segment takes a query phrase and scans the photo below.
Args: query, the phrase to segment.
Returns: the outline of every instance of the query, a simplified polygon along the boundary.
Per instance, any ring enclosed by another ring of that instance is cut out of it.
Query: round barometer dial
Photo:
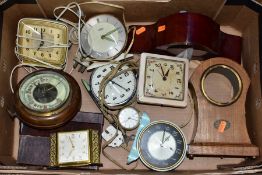
[[[41,128],[51,128],[59,126],[71,119],[79,111],[81,104],[81,94],[80,89],[76,81],[69,75],[61,71],[57,71],[49,69],[42,70],[36,71],[26,76],[19,84],[16,90],[15,95],[15,104],[16,110],[21,120],[30,125]]]

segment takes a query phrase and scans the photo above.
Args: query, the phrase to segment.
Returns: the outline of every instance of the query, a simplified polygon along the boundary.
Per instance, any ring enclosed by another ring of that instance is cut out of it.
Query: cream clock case
[[[127,34],[126,29],[124,25],[120,20],[115,17],[111,15],[105,14],[101,14],[103,15],[98,15],[93,17],[88,20],[81,31],[81,48],[84,53],[85,54],[90,57],[96,59],[109,59],[117,57],[122,52],[125,47],[127,39]]]
[[[52,20],[41,19],[33,18],[24,18],[19,21],[18,25],[17,36],[17,44],[16,53],[23,63],[37,66],[54,68],[61,69],[63,68],[66,62],[68,47],[68,30],[67,26],[63,23]]]
[[[66,166],[79,166],[92,164],[96,163],[100,163],[100,156],[99,137],[98,131],[92,130],[80,130],[82,131],[77,131],[59,132],[51,135],[50,159],[50,165],[53,166],[65,167]]]
[[[186,59],[180,58],[161,55],[145,53],[142,52],[140,62],[139,80],[138,87],[138,101],[144,103],[156,104],[169,106],[184,107],[187,105],[188,78],[188,60]]]

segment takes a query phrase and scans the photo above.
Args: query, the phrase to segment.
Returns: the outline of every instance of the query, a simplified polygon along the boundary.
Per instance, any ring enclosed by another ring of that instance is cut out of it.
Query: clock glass
[[[89,132],[88,130],[86,131],[82,131],[64,132],[58,133],[58,159],[58,164],[63,164],[77,162],[86,162],[90,161],[90,157],[89,138]]]
[[[70,87],[68,82],[62,75],[55,72],[47,71],[43,72],[40,72],[29,77],[24,80],[19,88],[19,97],[24,106],[34,111],[39,112],[45,112],[52,111],[59,108],[60,107],[66,102],[69,96],[70,92]]]
[[[43,61],[58,67],[58,68],[62,68],[64,66],[67,55],[68,35],[68,29],[66,25],[60,22],[49,20],[33,18],[24,18],[19,21],[18,26],[18,33],[17,31],[18,39],[17,44],[18,50],[18,54],[23,57],[23,62],[26,63],[41,66],[48,67],[44,64],[35,60],[36,59]]]
[[[147,103],[165,105],[170,106],[185,107],[187,104],[188,77],[188,60],[186,59],[168,56],[155,54],[143,53],[141,56],[140,63],[138,93],[138,101]]]
[[[113,106],[122,105],[128,103],[132,98],[135,94],[136,90],[136,77],[133,71],[128,71],[124,73],[123,73],[109,81],[105,88],[105,101],[109,106]],[[100,84],[102,80],[111,70],[115,68],[116,64],[107,64],[109,65],[102,66],[98,68],[92,73],[91,78],[91,91],[97,100],[99,99],[99,90]],[[128,66],[123,66],[123,67],[118,70],[118,71],[122,71],[123,70],[128,69]]]
[[[120,20],[115,17],[111,15],[105,14],[101,15],[98,15],[93,17],[89,19],[83,28],[81,32],[81,41],[82,49],[84,53],[93,58],[98,59],[106,59],[113,58],[117,56],[121,53],[124,48],[126,44],[127,36],[126,29],[124,25]]]
[[[186,143],[184,135],[180,128],[174,124],[170,122],[164,121],[155,121],[150,124],[142,130],[139,136],[137,144],[139,152],[140,157],[143,163],[148,167],[154,170],[159,171],[168,171],[173,169],[179,166],[182,162],[185,157],[186,153]]]

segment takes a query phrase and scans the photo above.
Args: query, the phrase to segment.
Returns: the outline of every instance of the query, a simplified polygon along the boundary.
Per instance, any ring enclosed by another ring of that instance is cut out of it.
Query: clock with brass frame
[[[100,163],[100,157],[99,134],[97,130],[94,130],[90,129],[88,130],[72,131],[64,132],[60,132],[53,134],[51,134],[50,139],[50,166],[57,167],[58,167],[81,166]]]
[[[34,18],[23,18],[18,22],[17,39],[17,53],[22,59],[23,63],[44,67],[51,67],[47,64],[54,66],[59,69],[63,68],[66,62],[68,47],[68,27],[63,23],[57,21],[51,20],[42,19]],[[42,63],[45,62],[46,64]]]
[[[49,129],[58,127],[62,125],[72,119],[80,109],[81,105],[81,92],[77,82],[73,77],[66,73],[61,71],[49,69],[43,69],[31,73],[22,79],[15,90],[14,96],[15,108],[19,118],[25,123],[33,127],[44,129]]]
[[[138,87],[138,101],[142,103],[156,104],[168,106],[182,107],[186,107],[187,103],[188,79],[188,60],[186,59],[175,57],[146,53],[142,53],[140,60],[139,80]]]

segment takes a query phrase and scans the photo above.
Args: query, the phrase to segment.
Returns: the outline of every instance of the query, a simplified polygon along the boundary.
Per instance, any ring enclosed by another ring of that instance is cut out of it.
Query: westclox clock
[[[140,60],[139,80],[138,89],[138,101],[142,103],[146,103],[162,105],[168,106],[185,107],[187,104],[188,70],[188,60],[180,58],[154,54],[142,53]]]
[[[25,123],[36,128],[47,129],[55,128],[60,126],[72,119],[80,109],[81,105],[81,93],[80,88],[77,83],[75,79],[68,74],[63,72],[50,69],[42,69],[29,74],[21,80],[16,89],[14,95],[15,108],[19,118]]]

